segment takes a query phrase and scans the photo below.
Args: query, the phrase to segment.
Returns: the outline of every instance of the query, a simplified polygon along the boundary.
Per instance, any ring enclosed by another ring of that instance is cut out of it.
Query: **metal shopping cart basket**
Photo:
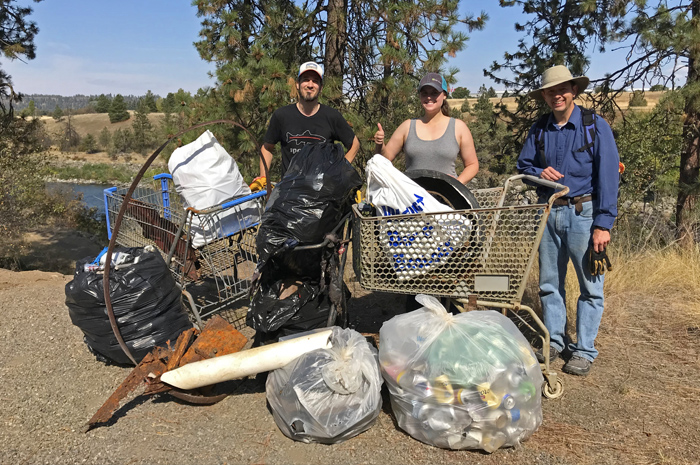
[[[129,199],[115,242],[124,247],[137,247],[154,246],[160,251],[179,285],[197,324],[202,328],[202,321],[213,314],[228,310],[231,303],[246,295],[257,260],[255,248],[255,237],[262,212],[265,191],[234,199],[204,210],[185,209],[181,198],[175,190],[171,175],[161,174],[153,177],[153,186],[139,185]],[[111,239],[115,219],[124,202],[127,188],[112,187],[104,191],[108,235]],[[233,312],[228,317],[232,323],[242,325],[243,315],[234,316]]]
[[[479,190],[473,192],[480,204],[480,208],[471,210],[458,210],[447,213],[424,213],[377,217],[363,217],[355,206],[355,219],[353,229],[353,265],[360,284],[364,289],[405,294],[426,294],[447,298],[462,311],[479,307],[500,309],[504,314],[509,312],[541,338],[545,360],[541,366],[545,380],[542,393],[548,398],[558,398],[563,392],[562,380],[549,367],[549,333],[534,310],[521,302],[553,202],[569,192],[566,186],[526,175],[517,175],[508,179],[502,188]],[[555,192],[546,203],[527,204],[523,200],[523,181],[554,188]],[[522,311],[529,313],[529,322],[518,313]]]

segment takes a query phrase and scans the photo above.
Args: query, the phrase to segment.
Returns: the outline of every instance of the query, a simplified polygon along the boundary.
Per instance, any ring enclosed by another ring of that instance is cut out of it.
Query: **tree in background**
[[[539,116],[549,110],[544,103],[536,103],[527,94],[539,86],[541,76],[546,69],[555,65],[566,65],[574,75],[584,75],[590,62],[586,55],[588,47],[596,46],[603,53],[609,37],[609,31],[618,30],[624,23],[625,8],[618,2],[602,2],[570,0],[501,0],[501,7],[521,7],[527,22],[515,24],[515,29],[523,34],[515,51],[506,53],[485,71],[485,75],[504,87],[510,93],[515,94],[517,106],[516,111],[510,111],[504,103],[498,104],[498,110],[513,132],[509,142],[512,153],[519,153],[529,129]],[[598,95],[608,98],[595,106],[598,113],[605,113],[609,118],[613,113],[613,95],[606,91]],[[599,82],[593,79],[592,86],[596,86]]]
[[[117,94],[112,101],[110,106],[109,113],[109,118],[111,123],[115,123],[128,120],[130,118],[124,98],[121,94]]]
[[[157,112],[158,110],[156,103],[156,98],[154,94],[149,89],[142,99],[139,100],[139,106],[142,101],[149,113],[153,112]]]
[[[112,134],[112,142],[108,151],[108,153],[114,160],[121,154],[126,154],[132,151],[133,145],[133,132],[128,128],[117,128]]]
[[[134,151],[138,152],[145,155],[149,149],[153,147],[154,139],[154,132],[153,127],[148,117],[150,111],[149,104],[145,98],[140,101],[140,102],[134,114],[132,125],[133,143],[132,147]],[[155,101],[152,102],[155,106]]]
[[[506,124],[500,120],[491,101],[487,92],[481,92],[475,104],[468,111],[470,117],[468,125],[473,137],[476,151],[480,161],[480,167],[479,181],[484,180],[486,184],[481,187],[494,187],[502,184],[500,175],[507,175],[515,171],[515,158],[512,154],[507,152],[508,147],[507,143],[508,129]]]
[[[108,113],[110,109],[112,101],[108,96],[104,94],[100,94],[97,98],[95,102],[95,113]]]
[[[78,148],[80,141],[80,137],[73,124],[72,117],[72,111],[68,109],[66,120],[62,129],[59,130],[57,137],[59,148],[62,152],[68,152]]]
[[[202,18],[201,40],[196,46],[202,58],[217,65],[218,86],[205,92],[207,109],[196,109],[194,114],[201,118],[231,118],[250,129],[257,139],[261,140],[271,113],[277,108],[294,101],[296,73],[301,62],[312,60],[325,66],[323,101],[341,110],[367,148],[378,121],[389,131],[419,110],[416,86],[425,71],[442,71],[450,83],[456,70],[442,70],[448,55],[453,55],[464,47],[467,36],[456,27],[463,24],[470,29],[483,27],[485,13],[476,19],[458,14],[459,2],[452,0],[417,0],[413,2],[382,0],[375,2],[317,0],[301,4],[288,0],[252,1],[197,0],[198,15]],[[250,166],[255,166],[258,156],[253,143],[237,129],[216,129],[224,135],[232,154],[251,158]],[[358,155],[358,164],[364,164],[365,154]]]
[[[104,127],[100,132],[98,136],[98,141],[100,148],[104,151],[108,151],[111,143],[112,137],[111,133],[107,127]]]
[[[97,142],[95,138],[92,134],[88,133],[87,135],[83,137],[81,141],[79,146],[80,150],[89,154],[96,153],[98,150]]]
[[[678,0],[670,4],[663,2],[656,4],[627,0],[619,3],[629,10],[627,16],[629,20],[624,26],[610,31],[611,37],[628,45],[629,51],[627,60],[623,67],[606,77],[606,85],[611,88],[617,88],[635,83],[669,85],[673,88],[685,73],[685,82],[681,90],[684,100],[683,147],[680,153],[680,170],[678,179],[675,215],[676,227],[676,237],[684,248],[692,248],[700,238],[700,140],[700,0]]]
[[[52,118],[57,122],[61,122],[63,119],[64,114],[62,109],[57,105],[56,106],[52,114]]]
[[[22,99],[13,89],[11,77],[6,71],[0,68],[0,266],[15,268],[22,249],[21,235],[40,219],[34,211],[35,207],[42,201],[44,186],[42,171],[45,165],[45,158],[38,154],[41,149],[41,126],[38,119],[27,120],[13,117],[13,103]],[[18,6],[14,0],[0,0],[0,55],[9,60],[21,59],[30,60],[35,59],[35,48],[34,39],[39,30],[36,24],[27,18],[32,12],[31,8]]]
[[[646,107],[648,103],[644,96],[644,92],[640,91],[633,91],[629,98],[629,107]]]
[[[461,99],[470,98],[470,90],[464,87],[456,87],[452,93],[452,98],[457,99]]]
[[[30,100],[27,107],[23,110],[22,109],[21,116],[24,117],[36,117],[36,109],[35,105],[34,100]]]

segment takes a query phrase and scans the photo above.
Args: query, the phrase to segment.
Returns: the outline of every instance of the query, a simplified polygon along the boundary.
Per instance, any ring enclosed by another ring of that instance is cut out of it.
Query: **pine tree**
[[[148,117],[149,111],[148,102],[142,98],[134,114],[134,118],[132,123],[133,139],[133,150],[145,155],[148,149],[152,148],[154,135],[153,132],[153,127]]]
[[[61,122],[63,120],[63,116],[64,114],[62,109],[57,105],[56,106],[52,114],[52,118],[57,122]]]
[[[103,151],[108,151],[112,138],[112,137],[111,133],[107,127],[104,127],[100,132],[98,138],[99,144]]]
[[[326,66],[322,101],[337,107],[353,125],[360,140],[369,141],[378,120],[390,130],[420,109],[416,95],[417,83],[424,72],[441,70],[452,83],[455,70],[443,70],[447,57],[462,49],[468,37],[456,28],[460,23],[470,29],[482,27],[486,14],[475,19],[458,14],[459,2],[452,0],[420,0],[405,2],[396,0],[362,1],[315,0],[301,4],[283,0],[258,1],[238,0],[223,2],[216,0],[197,0],[198,15],[203,18],[200,42],[195,44],[203,59],[216,63],[219,86],[206,94],[208,105],[213,108],[206,117],[229,117],[242,123],[260,141],[272,112],[280,106],[293,102],[296,96],[296,73],[301,62],[313,60]],[[257,158],[252,142],[241,131],[231,130],[227,136],[234,151]]]
[[[157,112],[158,110],[156,103],[156,99],[155,95],[150,91],[152,90],[148,90],[147,92],[141,100],[142,100],[149,113],[152,112]]]
[[[110,106],[109,113],[109,118],[111,123],[121,122],[129,119],[130,117],[129,113],[128,113],[126,104],[122,95],[121,94],[117,94],[112,101]]]
[[[87,135],[83,137],[80,143],[80,150],[89,154],[94,153],[98,151],[97,144],[95,138],[92,134],[88,133]]]
[[[96,100],[95,105],[95,113],[108,113],[110,109],[111,103],[112,103],[110,98],[104,94],[100,94]]]

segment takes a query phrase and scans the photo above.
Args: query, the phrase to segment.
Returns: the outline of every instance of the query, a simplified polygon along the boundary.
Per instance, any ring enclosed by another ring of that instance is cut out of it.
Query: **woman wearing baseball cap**
[[[374,136],[376,146],[374,150],[391,161],[403,150],[406,163],[406,171],[425,169],[437,171],[453,176],[465,184],[475,176],[479,169],[479,165],[471,132],[463,121],[450,117],[447,99],[447,85],[445,79],[437,73],[428,73],[421,80],[418,88],[422,107],[424,112],[422,118],[405,120],[392,135],[388,143],[384,145],[385,132],[379,122],[378,129]],[[457,157],[461,158],[464,164],[464,168],[458,177],[455,167]]]

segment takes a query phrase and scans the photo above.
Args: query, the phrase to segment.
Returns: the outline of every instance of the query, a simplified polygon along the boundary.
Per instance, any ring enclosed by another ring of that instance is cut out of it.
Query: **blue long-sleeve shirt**
[[[573,197],[590,194],[594,195],[594,226],[611,229],[617,214],[617,202],[619,178],[619,155],[612,131],[609,125],[603,118],[596,116],[596,135],[593,149],[587,149],[579,152],[575,151],[586,144],[581,109],[575,105],[568,122],[561,127],[557,126],[551,113],[544,131],[545,158],[548,166],[552,167],[564,176],[557,183],[568,186],[570,190],[568,196]],[[541,166],[540,158],[537,152],[537,129],[534,124],[529,133],[517,162],[517,168],[520,173],[539,177],[545,167]],[[552,189],[540,187],[538,191],[542,194],[549,195],[553,193]]]

